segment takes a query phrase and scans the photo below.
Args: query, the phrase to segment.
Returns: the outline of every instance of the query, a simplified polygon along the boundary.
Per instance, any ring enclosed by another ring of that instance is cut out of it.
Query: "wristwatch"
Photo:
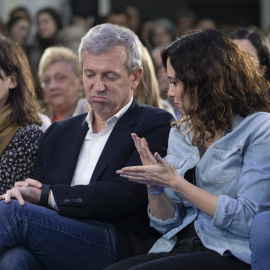
[[[41,206],[49,208],[50,207],[48,203],[49,195],[50,189],[51,191],[51,186],[49,185],[44,185],[43,183],[41,190],[41,194],[39,204]]]

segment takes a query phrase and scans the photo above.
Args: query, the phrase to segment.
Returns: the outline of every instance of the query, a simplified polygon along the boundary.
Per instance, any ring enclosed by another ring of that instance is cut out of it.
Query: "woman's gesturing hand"
[[[175,169],[174,165],[171,164],[162,159],[157,152],[153,157],[155,161],[155,164],[148,165],[142,166],[135,166],[122,168],[121,170],[117,170],[117,173],[121,176],[127,178],[131,181],[152,186],[160,186],[172,188],[174,185],[176,178],[179,176]]]
[[[131,135],[133,139],[135,146],[136,147],[141,159],[143,165],[148,165],[155,164],[157,163],[153,155],[149,149],[148,144],[145,138],[140,138],[134,133],[131,134]]]

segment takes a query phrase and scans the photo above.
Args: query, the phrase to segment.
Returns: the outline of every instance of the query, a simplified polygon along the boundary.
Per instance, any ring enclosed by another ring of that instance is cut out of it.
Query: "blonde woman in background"
[[[137,88],[134,91],[134,96],[140,105],[142,105],[146,104],[153,107],[162,108],[169,112],[175,117],[175,114],[173,108],[168,101],[165,100],[160,98],[160,94],[157,80],[154,67],[153,62],[149,53],[146,47],[142,45],[142,61],[143,73],[140,81]]]
[[[61,120],[87,112],[89,104],[85,98],[82,98],[84,94],[83,90],[82,71],[77,55],[70,49],[63,47],[54,46],[46,49],[39,63],[39,71],[38,73],[41,85],[43,91],[44,99],[48,106],[47,110],[47,114],[51,119],[52,122]]]

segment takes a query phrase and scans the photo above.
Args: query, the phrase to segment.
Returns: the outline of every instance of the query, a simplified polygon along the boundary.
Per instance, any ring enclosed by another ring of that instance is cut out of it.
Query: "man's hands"
[[[33,204],[38,204],[40,200],[41,191],[42,185],[39,181],[32,179],[28,178],[24,181],[16,182],[13,188],[7,191],[6,194],[0,195],[0,200],[5,200],[6,203],[9,203],[13,197],[14,198],[17,199],[21,206],[25,206],[25,202],[29,202]]]

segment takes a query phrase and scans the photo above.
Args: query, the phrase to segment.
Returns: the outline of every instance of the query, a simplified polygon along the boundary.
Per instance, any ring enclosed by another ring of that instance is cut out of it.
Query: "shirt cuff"
[[[149,205],[148,208],[148,215],[150,219],[150,225],[158,231],[163,234],[167,232],[173,228],[178,227],[181,222],[181,219],[178,206],[175,203],[175,212],[174,217],[165,220],[159,219],[157,218],[152,215],[149,210]]]
[[[212,220],[212,224],[217,227],[224,227],[228,228],[232,222],[232,221],[235,217],[235,213],[237,208],[237,200],[232,198],[225,195],[219,195],[215,214],[214,218]]]
[[[52,203],[51,207],[58,211],[59,211],[59,209],[55,201],[52,190],[50,190],[51,202]]]

